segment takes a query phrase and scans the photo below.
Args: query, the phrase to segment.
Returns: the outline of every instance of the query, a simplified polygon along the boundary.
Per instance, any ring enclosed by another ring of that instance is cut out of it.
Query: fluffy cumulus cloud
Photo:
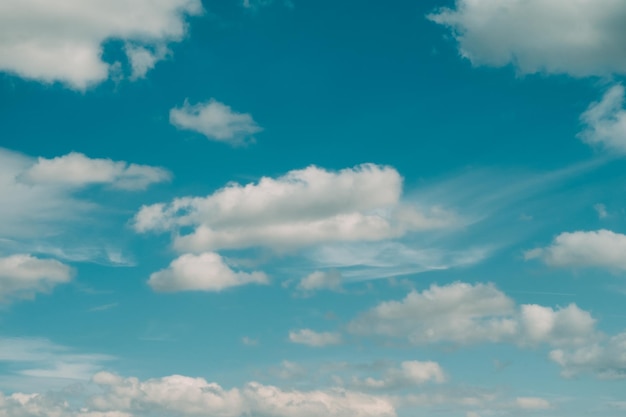
[[[261,131],[261,127],[255,122],[250,114],[234,112],[229,106],[212,99],[207,102],[192,105],[187,101],[179,108],[173,108],[170,112],[170,123],[180,129],[191,130],[199,133],[212,140],[224,142],[233,145],[239,145],[243,144],[248,140],[252,140],[251,136]]]
[[[187,33],[186,17],[200,14],[203,10],[201,0],[139,0],[135,1],[113,0],[51,0],[47,1],[31,0],[5,0],[0,5],[0,70],[26,78],[48,83],[61,82],[75,89],[83,90],[108,78],[115,63],[103,61],[103,44],[109,40],[124,41],[129,45],[126,49],[135,79],[142,76],[160,59],[164,57],[163,51],[170,43],[181,41]]]
[[[338,389],[310,391],[283,390],[277,387],[251,382],[240,388],[225,389],[216,383],[211,383],[201,378],[192,378],[178,375],[142,381],[136,378],[125,378],[109,373],[100,373],[95,375],[94,382],[103,389],[104,393],[91,398],[90,403],[92,409],[100,411],[135,412],[158,410],[176,415],[209,415],[219,417],[232,417],[252,415],[259,415],[271,417],[316,417],[322,415],[333,417],[391,417],[396,415],[394,406],[386,399],[357,392]]]
[[[6,257],[0,257],[0,301],[12,298],[31,298],[37,293],[48,292],[57,285],[66,283],[71,280],[73,273],[70,267],[58,261],[51,259],[40,259],[30,255],[24,254],[18,254]]]
[[[457,42],[461,55],[476,65],[502,66],[513,65],[522,73],[533,73],[540,72],[571,75],[576,77],[626,73],[626,57],[623,53],[626,42],[626,27],[622,24],[626,18],[626,3],[620,0],[511,0],[504,2],[497,0],[456,0],[454,7],[441,9],[429,15],[429,19],[450,29]]]
[[[268,284],[268,277],[262,272],[253,272],[249,273],[232,270],[220,255],[215,253],[204,253],[199,255],[187,254],[181,256],[173,261],[168,268],[154,273],[150,277],[148,284],[156,291],[164,292],[185,291],[210,291],[217,292],[228,288],[250,284]]]
[[[73,152],[66,155],[49,159],[39,157],[36,163],[22,174],[19,178],[29,183],[44,185],[52,185],[78,187],[95,184],[109,184],[115,188],[129,190],[139,190],[147,188],[150,184],[167,181],[171,178],[171,174],[163,168],[135,164],[107,159],[90,158],[80,153]]]
[[[591,341],[587,344],[573,349],[557,349],[550,352],[550,358],[562,367],[562,375],[566,377],[572,377],[582,373],[590,373],[601,379],[626,379],[626,332],[607,337],[599,341]]]
[[[438,343],[468,344],[487,342],[508,342],[523,346],[534,346],[545,343],[554,346],[567,346],[580,344],[595,336],[595,321],[588,312],[580,309],[575,305],[555,309],[534,305],[515,306],[515,302],[491,284],[470,284],[457,282],[446,286],[433,285],[422,292],[412,291],[403,300],[383,302],[353,320],[348,327],[351,333],[366,335],[376,335],[406,338],[415,345]]]
[[[543,248],[536,248],[525,253],[525,259],[540,259],[548,265],[556,267],[598,267],[624,271],[626,267],[626,235],[621,234],[606,230],[588,231],[566,232],[558,235],[550,246]]]
[[[308,275],[302,279],[300,281],[297,288],[302,291],[309,292],[309,291],[324,290],[340,291],[341,289],[342,277],[340,272],[335,270],[329,270],[327,271],[316,271]]]
[[[330,332],[316,332],[310,329],[302,329],[295,331],[291,331],[289,334],[289,340],[293,343],[302,344],[313,347],[322,347],[332,345],[336,345],[342,343],[342,339],[341,334]]]
[[[585,112],[581,115],[580,119],[584,126],[583,131],[579,133],[578,137],[582,140],[590,145],[604,148],[610,151],[620,154],[626,154],[626,110],[624,109],[625,91],[623,85],[619,84],[610,88],[604,95],[601,101],[592,103]]]
[[[134,226],[138,232],[175,230],[174,247],[180,251],[197,252],[262,246],[278,250],[288,250],[322,243],[342,241],[375,241],[401,236],[409,231],[430,229],[448,226],[453,220],[449,213],[438,210],[423,213],[412,207],[401,205],[402,179],[396,170],[390,167],[366,164],[336,172],[329,171],[313,166],[304,169],[291,171],[278,178],[263,177],[258,182],[244,185],[233,183],[205,197],[183,197],[166,204],[156,204],[142,207],[135,217]],[[181,227],[192,227],[191,233],[180,235]]]
[[[353,379],[353,385],[366,389],[380,390],[399,389],[414,386],[421,385],[428,382],[442,383],[446,381],[446,376],[442,368],[438,363],[430,361],[425,362],[417,361],[406,361],[401,363],[399,368],[388,369],[385,373],[382,378],[378,379],[370,377],[362,379],[356,378]]]

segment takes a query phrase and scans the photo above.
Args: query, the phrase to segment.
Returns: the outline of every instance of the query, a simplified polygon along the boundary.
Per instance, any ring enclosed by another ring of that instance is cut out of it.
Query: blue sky
[[[86,417],[174,416],[349,417],[623,416],[626,411],[626,229],[624,156],[626,152],[625,37],[626,4],[618,1],[514,0],[399,1],[374,3],[291,0],[88,0],[7,0],[0,7],[0,414],[7,417],[39,416]]]

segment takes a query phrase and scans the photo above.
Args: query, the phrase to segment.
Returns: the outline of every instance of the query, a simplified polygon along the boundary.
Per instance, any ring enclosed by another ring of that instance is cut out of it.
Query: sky
[[[386,2],[283,0],[3,0],[0,4],[0,417],[499,417],[618,417],[626,414],[626,2],[618,0],[401,0]]]

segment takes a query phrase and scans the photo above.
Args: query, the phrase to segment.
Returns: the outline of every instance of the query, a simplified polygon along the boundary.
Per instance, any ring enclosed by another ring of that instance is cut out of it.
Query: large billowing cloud
[[[597,267],[626,271],[626,235],[621,234],[606,230],[597,231],[588,231],[566,232],[558,235],[550,246],[531,250],[525,253],[525,259],[541,259],[548,265],[558,267]]]
[[[12,298],[31,298],[37,293],[48,292],[57,285],[66,283],[70,281],[72,277],[72,271],[70,267],[58,261],[51,259],[41,259],[25,254],[19,254],[6,257],[0,257],[0,301]]]
[[[126,50],[132,69],[132,78],[142,77],[160,59],[164,58],[169,44],[183,39],[187,31],[186,17],[202,13],[201,0],[45,0],[5,0],[0,3],[0,70],[15,74],[21,77],[48,83],[59,81],[75,89],[81,90],[108,79],[116,63],[103,61],[103,43],[110,40],[121,41],[127,45]]]
[[[250,114],[236,112],[228,106],[213,99],[205,103],[200,103],[192,105],[187,101],[179,108],[173,108],[170,112],[170,122],[178,128],[197,132],[212,140],[228,143],[232,145],[243,145],[254,134],[262,130],[253,119]]]
[[[206,291],[217,292],[228,288],[250,284],[268,284],[268,278],[264,273],[260,272],[247,273],[233,270],[226,264],[221,256],[215,253],[204,253],[199,255],[187,254],[181,256],[173,261],[168,268],[154,273],[150,277],[148,284],[156,291],[166,292],[187,291]]]
[[[523,346],[535,346],[543,343],[555,346],[577,346],[595,337],[595,321],[590,314],[573,304],[555,309],[536,305],[528,305],[516,306],[515,302],[491,284],[470,284],[457,282],[446,286],[431,285],[429,289],[420,292],[414,291],[408,294],[403,300],[383,302],[358,317],[348,325],[349,331],[356,334],[406,338],[415,345],[438,343],[468,344],[490,342],[508,342]]]
[[[456,0],[454,8],[443,8],[429,15],[429,19],[450,29],[458,43],[460,54],[471,61],[474,66],[485,65],[500,67],[513,64],[520,73],[533,73],[540,72],[571,75],[576,77],[626,73],[626,56],[623,52],[626,45],[626,3],[620,0],[509,0],[505,2],[498,0]]]
[[[402,180],[397,171],[390,167],[367,164],[335,172],[329,171],[313,166],[304,169],[291,171],[278,178],[263,177],[258,182],[244,185],[233,183],[205,197],[188,197],[178,198],[167,204],[156,204],[142,207],[135,217],[134,227],[139,232],[172,230],[176,232],[174,245],[177,250],[185,252],[198,252],[263,246],[278,250],[288,250],[322,243],[342,241],[375,241],[401,236],[409,231],[430,229],[448,226],[453,220],[450,214],[436,209],[423,213],[413,207],[401,205]],[[178,231],[183,227],[191,227],[194,231],[183,235]]]
[[[592,103],[584,113],[580,117],[581,121],[584,125],[584,130],[577,136],[589,145],[601,147],[618,154],[626,154],[626,110],[624,109],[625,93],[624,88],[620,83],[610,88],[604,95],[601,101]]]

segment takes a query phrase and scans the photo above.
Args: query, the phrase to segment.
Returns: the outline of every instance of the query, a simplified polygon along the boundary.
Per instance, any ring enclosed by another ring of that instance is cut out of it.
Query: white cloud
[[[212,291],[217,292],[228,288],[250,284],[268,284],[268,277],[262,272],[245,273],[233,271],[219,254],[213,253],[204,253],[199,255],[187,254],[183,255],[171,262],[168,268],[151,274],[148,284],[156,291],[164,292],[187,291]]]
[[[139,46],[131,44],[127,44],[125,47],[125,51],[131,66],[131,80],[143,78],[146,76],[147,72],[153,69],[156,63],[166,58],[171,52],[166,46],[160,45],[152,49],[152,50],[143,46]]]
[[[591,373],[602,379],[622,379],[626,378],[626,332],[609,337],[605,337],[605,340],[599,341],[590,340],[586,345],[573,349],[557,349],[550,352],[550,358],[562,367],[562,375],[566,377],[571,377],[583,373]]]
[[[181,41],[187,32],[186,17],[202,13],[201,0],[137,0],[133,1],[117,0],[4,0],[0,5],[0,70],[15,74],[21,77],[47,83],[61,82],[74,89],[82,90],[108,79],[113,63],[104,62],[102,56],[104,43],[109,40],[121,40],[140,47],[158,50],[173,42]],[[135,76],[152,66],[144,59],[139,65],[136,56],[132,51],[129,55]],[[161,57],[153,55],[155,61]]]
[[[608,217],[609,215],[605,205],[600,203],[593,205],[594,210],[597,212],[598,216],[600,219],[604,219]]]
[[[619,154],[626,154],[626,110],[624,109],[625,93],[624,87],[619,84],[610,88],[605,94],[600,102],[592,103],[581,116],[580,119],[584,126],[584,130],[579,133],[578,137],[589,145],[602,147]]]
[[[322,415],[333,417],[392,417],[396,415],[393,405],[386,399],[357,392],[335,389],[324,391],[286,391],[274,386],[263,385],[252,381],[241,388],[224,389],[216,383],[210,383],[202,378],[192,378],[178,375],[141,381],[136,378],[124,378],[108,373],[99,373],[94,376],[94,381],[104,389],[105,393],[91,399],[90,404],[95,410],[136,411],[159,410],[171,413],[185,415],[209,415],[219,417],[235,417],[249,415],[257,415],[277,417],[315,417]]]
[[[291,331],[289,334],[289,340],[293,343],[302,344],[314,347],[322,347],[332,345],[336,345],[342,343],[342,339],[340,333],[324,332],[318,332],[308,329],[302,329],[295,331]]]
[[[329,290],[337,291],[341,290],[342,277],[340,272],[335,270],[329,270],[327,271],[316,271],[308,275],[301,280],[298,285],[298,289],[304,291]]]
[[[412,291],[403,300],[382,302],[372,309],[359,316],[348,325],[348,330],[354,334],[388,336],[406,338],[415,345],[438,343],[468,344],[490,342],[508,342],[523,346],[533,346],[544,343],[555,346],[581,344],[596,336],[594,327],[595,321],[588,312],[581,310],[575,305],[555,309],[534,305],[522,305],[517,307],[513,301],[491,284],[470,284],[458,282],[444,286],[433,285],[422,292]]]
[[[114,161],[110,159],[92,159],[80,153],[73,152],[66,155],[49,159],[39,157],[36,163],[21,175],[20,179],[34,184],[79,187],[94,184],[111,184],[114,188],[130,190],[142,190],[151,184],[170,180],[171,174],[163,168],[134,164],[121,161]]]
[[[6,257],[0,257],[0,301],[12,298],[32,298],[37,293],[47,293],[57,285],[67,283],[72,279],[72,269],[68,266],[58,261],[51,259],[41,259],[25,254],[19,254]]]
[[[390,167],[366,164],[336,172],[327,171],[314,166],[290,172],[276,179],[264,177],[255,184],[241,185],[232,183],[206,197],[189,197],[177,198],[169,204],[158,204],[142,207],[135,217],[135,229],[139,232],[173,230],[177,232],[181,227],[193,227],[194,231],[185,235],[176,234],[173,246],[180,251],[199,252],[210,250],[229,249],[263,246],[278,250],[288,250],[328,242],[365,240],[374,241],[401,236],[409,231],[448,227],[454,220],[449,213],[436,210],[427,214],[421,214],[414,208],[405,208],[399,201],[402,189],[402,180],[397,171]]]
[[[376,390],[380,389],[389,390],[387,389],[405,388],[411,386],[421,385],[428,382],[442,383],[446,381],[446,376],[442,368],[438,363],[430,361],[425,362],[415,361],[406,361],[401,363],[399,369],[388,369],[381,379],[377,379],[369,377],[363,379],[353,378],[353,385],[363,388]]]
[[[210,139],[236,145],[244,144],[247,140],[251,140],[252,135],[261,131],[262,129],[253,119],[251,115],[246,113],[238,113],[234,111],[228,106],[213,99],[206,102],[192,105],[186,100],[181,108],[174,108],[170,110],[170,123],[180,129],[191,130],[202,134]]]
[[[566,232],[558,235],[550,246],[531,250],[525,253],[525,259],[540,259],[550,266],[561,267],[599,267],[617,270],[626,270],[626,235],[602,229],[597,231],[587,231]]]
[[[241,340],[244,345],[249,346],[254,346],[258,345],[259,341],[256,339],[251,338],[247,336],[243,336]]]
[[[525,410],[546,410],[551,408],[550,402],[545,399],[536,397],[518,397],[515,402],[518,407]]]
[[[471,61],[474,66],[485,65],[498,67],[513,65],[522,73],[537,73],[568,74],[577,77],[626,73],[626,57],[622,52],[626,44],[626,30],[622,23],[626,14],[626,3],[619,0],[550,0],[510,0],[505,3],[499,0],[456,0],[455,9],[443,8],[428,16],[430,20],[450,28],[458,43],[460,54]]]

